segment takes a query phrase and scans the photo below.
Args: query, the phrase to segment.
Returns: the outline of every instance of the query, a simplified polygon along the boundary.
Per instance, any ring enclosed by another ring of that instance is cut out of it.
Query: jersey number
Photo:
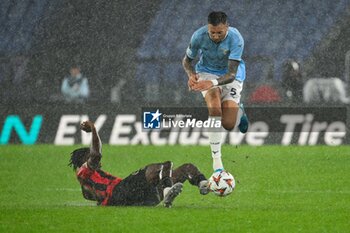
[[[231,96],[234,97],[235,97],[236,93],[236,89],[235,88],[231,88],[230,93]]]

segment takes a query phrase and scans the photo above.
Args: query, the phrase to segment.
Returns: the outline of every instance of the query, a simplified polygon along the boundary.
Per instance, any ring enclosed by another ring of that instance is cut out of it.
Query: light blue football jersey
[[[220,76],[225,75],[228,71],[228,60],[235,60],[240,61],[236,76],[236,80],[243,82],[245,79],[245,64],[241,57],[243,52],[244,46],[244,42],[243,38],[237,29],[233,27],[229,27],[227,35],[223,41],[216,43],[210,39],[208,32],[208,26],[203,26],[193,33],[190,44],[186,51],[186,55],[191,59],[195,59],[199,52],[200,58],[198,62],[195,67],[197,73],[204,72],[209,73]]]

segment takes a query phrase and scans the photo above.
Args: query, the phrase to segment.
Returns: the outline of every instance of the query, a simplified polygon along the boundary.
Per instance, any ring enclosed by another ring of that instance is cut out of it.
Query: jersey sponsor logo
[[[227,55],[225,54],[228,54],[229,50],[225,48],[221,48],[221,52],[222,50],[223,54]]]

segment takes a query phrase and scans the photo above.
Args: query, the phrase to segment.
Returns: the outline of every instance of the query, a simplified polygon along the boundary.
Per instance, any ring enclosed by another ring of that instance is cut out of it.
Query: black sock
[[[194,185],[199,186],[200,182],[207,179],[205,177],[203,174],[199,174],[199,175],[192,177],[192,179],[189,179],[190,184]]]

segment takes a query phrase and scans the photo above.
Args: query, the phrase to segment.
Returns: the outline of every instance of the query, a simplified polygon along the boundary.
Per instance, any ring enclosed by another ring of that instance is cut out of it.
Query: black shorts
[[[148,183],[145,175],[146,167],[133,173],[121,181],[113,190],[112,195],[107,205],[118,206],[153,206],[159,204],[160,199],[157,187]]]

